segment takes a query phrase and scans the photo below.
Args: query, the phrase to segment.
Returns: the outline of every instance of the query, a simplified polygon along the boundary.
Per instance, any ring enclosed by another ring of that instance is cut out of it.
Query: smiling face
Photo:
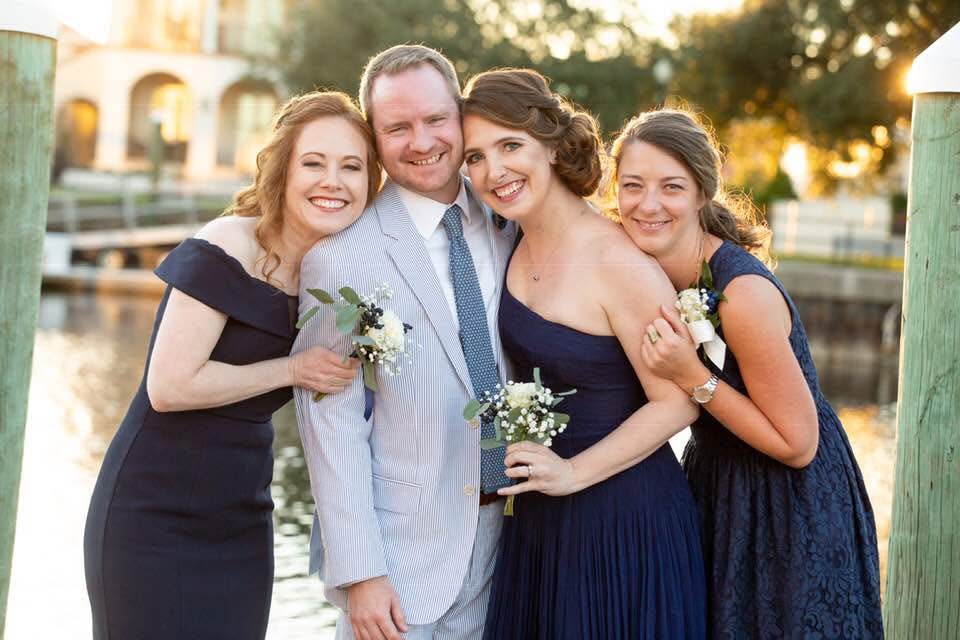
[[[463,156],[463,139],[460,127],[459,108],[448,84],[437,70],[429,64],[424,64],[396,74],[386,74],[375,78],[371,91],[369,107],[381,161],[388,175],[400,185],[423,196],[445,203],[451,202],[456,198],[460,184],[459,170]]]
[[[699,211],[705,203],[701,190],[693,175],[685,165],[657,147],[646,142],[634,141],[625,145],[618,167],[617,183],[618,205],[623,227],[636,245],[645,252],[658,258],[677,252],[680,247],[694,246],[700,232]]]
[[[552,168],[555,152],[523,130],[503,127],[476,115],[469,115],[464,118],[465,162],[473,185],[484,202],[503,217],[513,220],[522,220],[532,212],[539,212],[549,193],[560,182]]]
[[[319,118],[304,125],[300,131],[288,162],[284,198],[284,222],[300,235],[320,237],[338,232],[353,223],[363,211],[367,200],[368,184],[367,143],[354,126],[342,117],[331,116]]]

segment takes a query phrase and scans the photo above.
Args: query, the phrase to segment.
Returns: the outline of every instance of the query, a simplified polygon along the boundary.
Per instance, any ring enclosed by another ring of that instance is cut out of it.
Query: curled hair
[[[345,94],[333,91],[325,92],[314,91],[292,98],[279,108],[275,115],[270,141],[257,153],[257,167],[253,183],[235,194],[231,205],[225,210],[223,215],[235,215],[243,217],[258,217],[255,232],[256,240],[265,252],[260,270],[268,281],[282,262],[276,248],[283,224],[285,209],[285,195],[289,162],[299,134],[304,126],[320,118],[338,117],[343,119],[357,130],[366,142],[367,160],[366,164],[368,189],[366,206],[370,204],[380,188],[382,176],[372,130],[352,100]]]
[[[628,121],[616,138],[611,149],[613,165],[605,190],[608,202],[616,202],[619,169],[623,154],[628,145],[638,141],[653,145],[683,164],[694,177],[706,201],[699,214],[700,225],[705,231],[722,239],[734,242],[753,254],[769,266],[772,262],[769,250],[771,231],[754,205],[746,195],[728,192],[723,186],[721,172],[723,158],[711,127],[690,111],[668,108],[644,112]]]
[[[471,78],[466,87],[462,107],[462,116],[475,115],[505,128],[522,130],[556,151],[554,170],[561,182],[577,195],[583,197],[591,195],[598,187],[602,174],[600,151],[602,147],[596,120],[588,113],[579,109],[550,90],[548,80],[538,72],[528,69],[499,69],[481,73]]]

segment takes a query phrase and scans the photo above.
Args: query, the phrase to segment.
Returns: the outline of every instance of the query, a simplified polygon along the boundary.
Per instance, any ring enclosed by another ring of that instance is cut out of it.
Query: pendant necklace
[[[534,282],[539,282],[541,279],[541,274],[556,252],[564,239],[567,231],[573,221],[573,217],[564,228],[556,244],[547,257],[545,261],[541,263],[540,269],[536,269],[535,264],[531,261],[532,278]],[[532,255],[530,251],[529,241],[526,247],[528,256],[532,259]]]

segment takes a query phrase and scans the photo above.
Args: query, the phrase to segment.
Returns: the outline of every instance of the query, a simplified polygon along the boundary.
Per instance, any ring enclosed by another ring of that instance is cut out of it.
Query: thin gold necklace
[[[526,252],[531,261],[530,263],[531,267],[532,278],[534,282],[539,282],[541,279],[541,274],[544,269],[552,258],[562,243],[569,228],[573,222],[573,218],[570,219],[564,228],[556,244],[547,257],[545,261],[541,263],[540,269],[536,268],[535,264],[532,260],[532,256],[529,241],[526,246]],[[579,215],[583,213],[583,211],[581,211]]]

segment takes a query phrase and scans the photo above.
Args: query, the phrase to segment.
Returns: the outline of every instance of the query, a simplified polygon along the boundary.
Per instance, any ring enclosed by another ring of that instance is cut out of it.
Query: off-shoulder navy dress
[[[160,413],[152,410],[143,380],[106,454],[90,505],[85,532],[85,567],[96,640],[222,640],[262,639],[266,632],[273,577],[273,547],[271,481],[273,468],[271,415],[291,398],[291,389],[283,388],[233,404],[210,409]],[[229,316],[210,359],[240,366],[289,354],[295,334],[296,299],[247,273],[238,261],[204,239],[188,239],[170,253],[155,272],[169,285],[157,311],[151,347],[173,287]]]
[[[486,640],[672,640],[704,638],[706,620],[705,581],[696,506],[682,470],[670,446],[664,445],[642,462],[599,483],[568,496],[553,497],[532,491],[516,497],[515,516],[505,518],[484,633]],[[516,367],[517,380],[531,381],[533,367],[540,367],[544,384],[556,392],[577,388],[558,408],[572,417],[567,430],[553,439],[553,451],[566,459],[600,441],[647,401],[633,368],[616,337],[592,335],[546,320],[515,299],[504,287],[498,322],[504,347]]]
[[[859,468],[839,419],[822,394],[800,315],[781,284],[761,262],[734,243],[724,242],[709,260],[716,288],[722,292],[733,279],[746,274],[764,277],[780,290],[790,310],[792,325],[789,341],[815,401],[819,420],[819,447],[813,461],[804,469],[794,469],[774,460],[744,444],[705,410],[695,424],[682,461],[701,513],[709,599],[709,635],[718,639],[775,639],[838,638],[875,639],[883,636],[879,591],[878,553],[874,516]],[[728,351],[722,372],[708,364],[727,384],[747,395],[735,356]]]

